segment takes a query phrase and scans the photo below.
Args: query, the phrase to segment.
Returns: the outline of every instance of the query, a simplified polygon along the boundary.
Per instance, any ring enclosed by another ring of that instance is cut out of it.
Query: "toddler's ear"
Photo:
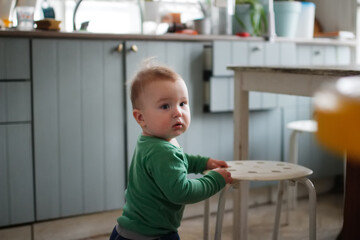
[[[137,122],[141,127],[144,127],[145,126],[145,122],[142,114],[140,110],[138,109],[133,109],[133,116]]]

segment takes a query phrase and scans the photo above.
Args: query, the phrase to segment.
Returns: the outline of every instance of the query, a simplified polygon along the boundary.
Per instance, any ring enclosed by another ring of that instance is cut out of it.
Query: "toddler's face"
[[[148,84],[145,90],[140,96],[141,108],[137,111],[140,111],[142,117],[141,121],[137,120],[143,130],[143,135],[148,136],[155,136],[169,141],[185,132],[189,126],[190,122],[190,112],[188,96],[188,92],[185,83],[181,79],[176,81],[155,81]]]

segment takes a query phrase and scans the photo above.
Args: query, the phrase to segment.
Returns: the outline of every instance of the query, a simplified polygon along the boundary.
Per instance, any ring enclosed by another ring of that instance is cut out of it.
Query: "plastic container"
[[[301,38],[312,39],[313,37],[314,28],[315,16],[315,4],[311,2],[301,2],[301,11],[299,16],[299,20],[297,30],[296,37]]]
[[[33,19],[34,15],[34,7],[30,6],[18,6],[17,8],[16,6],[17,22],[17,28],[20,30],[31,30],[33,29],[34,21]]]
[[[301,2],[293,1],[276,1],[274,3],[275,25],[275,29],[277,36],[283,37],[287,37],[291,38],[295,37],[297,30],[298,23],[299,17],[301,10]]]

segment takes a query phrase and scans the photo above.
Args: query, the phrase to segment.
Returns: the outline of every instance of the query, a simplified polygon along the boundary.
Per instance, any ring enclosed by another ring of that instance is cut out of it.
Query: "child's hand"
[[[225,181],[227,184],[231,184],[233,181],[232,176],[231,178],[231,173],[224,168],[217,168],[212,170],[215,171],[221,174],[225,180]]]
[[[209,170],[217,168],[227,168],[228,166],[226,162],[224,161],[214,159],[210,158],[209,159],[207,163],[207,169]]]

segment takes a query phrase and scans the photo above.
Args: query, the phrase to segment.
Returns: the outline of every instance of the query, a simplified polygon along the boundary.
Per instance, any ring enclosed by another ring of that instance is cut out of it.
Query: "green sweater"
[[[123,209],[123,215],[117,219],[120,226],[128,230],[148,236],[157,236],[176,231],[180,224],[182,217],[185,204],[194,203],[207,199],[222,189],[226,184],[224,179],[219,173],[212,171],[200,178],[196,179],[187,179],[187,173],[200,173],[206,170],[206,165],[209,158],[185,154],[182,149],[173,145],[167,141],[154,137],[144,136],[140,136],[138,140],[130,168],[128,186],[126,192],[126,202]]]

